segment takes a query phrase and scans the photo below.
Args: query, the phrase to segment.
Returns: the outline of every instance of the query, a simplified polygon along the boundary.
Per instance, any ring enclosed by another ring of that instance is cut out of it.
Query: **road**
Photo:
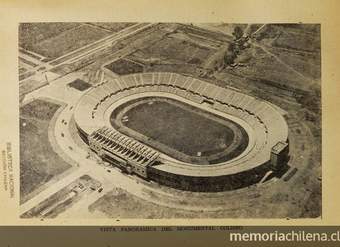
[[[111,35],[105,37],[92,43],[70,52],[49,62],[41,63],[37,66],[29,70],[22,74],[22,76],[27,73],[40,71],[42,73],[49,71],[63,64],[72,63],[84,58],[104,49],[112,45],[112,43],[116,42],[119,40],[136,33],[155,25],[158,23],[137,23]],[[65,59],[62,63],[57,61]],[[24,79],[21,83],[25,81]]]

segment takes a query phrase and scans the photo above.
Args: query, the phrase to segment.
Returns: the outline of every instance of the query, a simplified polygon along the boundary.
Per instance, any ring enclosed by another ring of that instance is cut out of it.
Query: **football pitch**
[[[248,138],[244,130],[237,124],[227,119],[215,115],[211,113],[179,101],[167,98],[145,98],[137,101],[130,102],[118,108],[111,116],[111,123],[121,131],[173,157],[185,162],[191,162],[201,164],[208,164],[230,159],[241,153],[246,147],[248,142]]]

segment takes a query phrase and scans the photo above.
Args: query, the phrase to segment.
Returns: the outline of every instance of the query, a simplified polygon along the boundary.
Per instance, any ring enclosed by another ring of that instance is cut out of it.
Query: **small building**
[[[279,170],[285,165],[288,160],[289,147],[287,142],[281,142],[281,141],[272,147],[271,152],[271,156],[270,161],[272,166],[274,170]]]

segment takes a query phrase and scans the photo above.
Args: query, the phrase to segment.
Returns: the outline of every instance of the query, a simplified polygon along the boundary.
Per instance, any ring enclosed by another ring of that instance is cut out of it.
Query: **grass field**
[[[315,88],[320,91],[321,71],[321,54],[320,49],[321,45],[320,38],[320,25],[301,24],[267,24],[250,42],[248,48],[242,49],[235,61],[236,66],[227,66],[224,70],[213,74],[217,78],[222,79],[225,83],[230,84],[230,76],[235,77],[236,81],[232,86],[239,88],[241,84],[245,81],[245,88],[241,90],[249,90],[252,86],[257,90],[261,90],[265,89],[269,86],[273,88],[274,94],[283,94],[287,92],[297,92],[301,91],[312,92]],[[255,31],[258,25],[251,25],[251,30]]]
[[[84,91],[91,87],[91,84],[88,83],[82,80],[78,79],[75,80],[68,84],[69,87],[72,87],[80,91]]]
[[[41,100],[36,100],[20,108],[20,201],[24,202],[28,199],[30,194],[49,181],[56,175],[60,174],[72,166],[67,163],[55,153],[50,144],[48,136],[48,126],[53,116],[60,107],[60,105]]]
[[[123,110],[117,109],[118,113],[114,112],[111,117],[111,123],[114,125],[122,126],[121,131],[126,132],[134,137],[171,156],[183,161],[204,164],[214,163],[229,159],[238,155],[244,150],[248,142],[247,136],[240,126],[226,119],[221,118],[202,110],[181,102],[169,99],[150,98],[131,103],[126,107],[122,106]]]
[[[109,30],[102,29],[95,26],[88,25],[81,23],[24,23],[19,26],[19,45],[26,49],[42,55],[49,59],[53,59],[61,56],[104,37],[113,33]]]
[[[81,26],[74,29],[63,32],[58,35],[42,41],[42,42],[36,44],[33,51],[38,51],[36,52],[50,58],[56,58],[91,43],[104,37],[110,34],[110,32],[93,27],[86,25]]]
[[[112,23],[108,22],[92,22],[94,23],[89,23],[91,24],[107,30],[109,30],[113,32],[117,32],[121,31],[121,30],[133,25],[137,23],[127,22],[116,22]]]
[[[187,63],[191,64],[200,65],[207,57],[211,55],[214,51],[204,47],[201,47],[194,43],[181,39],[169,36],[164,38],[160,41],[151,46],[144,49],[138,51],[136,55],[137,57],[150,58],[154,59],[171,61],[179,63]]]
[[[56,23],[50,22],[52,23],[21,23],[19,26],[19,45],[26,49],[34,51],[36,44],[45,40],[56,36],[67,30],[77,27],[81,25],[81,23],[74,23],[70,22],[66,23]]]
[[[246,63],[246,66],[241,66],[234,68],[226,68],[224,71],[252,80],[264,81],[278,87],[285,87],[293,89],[308,90],[312,83],[311,79],[303,77],[306,75],[316,77],[320,74],[320,66],[314,66],[310,59],[305,57],[291,56],[286,56],[287,52],[281,53],[277,56],[283,62],[279,62],[274,56],[278,51],[271,48],[267,48],[268,51],[275,51],[272,56],[266,53],[260,48],[256,47],[252,47],[243,52],[253,53],[251,57]]]
[[[143,72],[143,66],[129,60],[123,59],[119,59],[105,66],[106,68],[119,75],[124,75],[134,73],[138,73]]]
[[[279,47],[299,51],[309,51],[313,52],[320,51],[321,46],[320,25],[296,24],[298,25],[275,25],[271,24],[266,32],[265,39],[272,39],[271,45],[275,47]]]
[[[38,81],[29,78],[25,81],[19,84],[19,92],[20,96],[23,96],[29,93],[34,91],[35,90],[48,84],[46,81]]]

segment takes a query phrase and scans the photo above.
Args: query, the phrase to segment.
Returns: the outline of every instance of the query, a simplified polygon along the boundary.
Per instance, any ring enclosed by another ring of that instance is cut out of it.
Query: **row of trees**
[[[245,41],[246,40],[242,40],[244,33],[241,27],[240,26],[236,26],[234,29],[233,33],[232,33],[234,38],[233,42],[230,43],[227,49],[224,57],[224,61],[225,65],[229,65],[233,64],[238,55],[243,48],[243,44]]]

